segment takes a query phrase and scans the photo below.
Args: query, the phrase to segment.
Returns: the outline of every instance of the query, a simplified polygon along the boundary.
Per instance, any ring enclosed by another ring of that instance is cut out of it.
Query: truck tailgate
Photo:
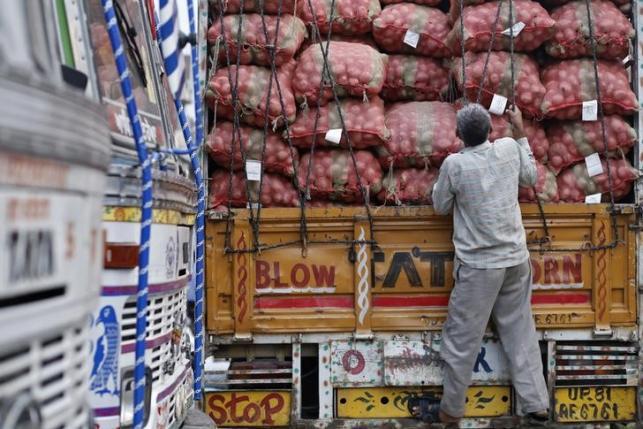
[[[344,332],[368,333],[374,331],[439,330],[444,321],[453,280],[452,271],[453,248],[451,240],[452,228],[450,217],[435,216],[430,207],[372,208],[372,231],[364,208],[306,209],[308,240],[304,256],[301,244],[287,244],[301,239],[300,209],[262,209],[258,243],[275,247],[253,253],[254,234],[246,210],[236,211],[232,220],[212,219],[207,224],[207,328],[211,333],[247,336],[253,333]],[[616,244],[607,205],[547,204],[544,209],[550,237],[550,244],[538,244],[545,234],[537,205],[522,205],[523,217],[531,252],[534,286],[532,302],[538,328],[590,328],[606,330],[613,326],[631,325],[636,322],[635,237],[629,226],[635,221],[631,208],[626,207],[615,217],[618,240]],[[226,253],[226,230],[229,234],[229,247],[234,251]]]

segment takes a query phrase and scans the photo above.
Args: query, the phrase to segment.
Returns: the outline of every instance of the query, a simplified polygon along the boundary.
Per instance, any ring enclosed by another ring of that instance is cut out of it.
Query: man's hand
[[[522,114],[517,106],[513,106],[513,110],[511,109],[507,109],[506,112],[509,117],[509,120],[512,126],[513,134],[515,140],[526,137],[524,129]]]

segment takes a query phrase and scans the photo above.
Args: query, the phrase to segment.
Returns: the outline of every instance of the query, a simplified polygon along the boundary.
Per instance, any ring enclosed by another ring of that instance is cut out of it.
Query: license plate
[[[222,391],[206,393],[206,412],[214,421],[218,427],[269,427],[288,426],[290,421],[291,403],[291,391]]]
[[[407,404],[410,398],[425,393],[440,393],[441,388],[399,387],[383,387],[381,388],[343,388],[337,390],[337,417],[342,418],[376,419],[381,418],[404,418],[411,417]],[[511,397],[510,386],[479,386],[468,388],[465,412],[465,417],[496,417],[510,414],[511,408]]]
[[[555,393],[555,419],[560,422],[623,421],[634,420],[636,415],[636,387],[613,387],[609,386],[593,387],[572,387],[556,388]]]

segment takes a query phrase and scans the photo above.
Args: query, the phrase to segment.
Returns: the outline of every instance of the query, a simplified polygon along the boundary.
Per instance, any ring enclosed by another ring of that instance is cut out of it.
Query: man
[[[444,362],[444,389],[440,405],[428,403],[414,411],[447,423],[455,423],[463,416],[466,392],[471,382],[472,372],[490,316],[492,317],[509,362],[513,385],[523,411],[533,424],[544,424],[547,420],[549,397],[544,377],[540,351],[530,305],[532,273],[518,199],[518,186],[533,186],[536,181],[536,164],[524,133],[522,116],[518,108],[508,113],[516,140],[509,138],[499,139],[492,144],[487,140],[490,129],[490,114],[479,104],[470,104],[457,113],[457,134],[466,146],[461,152],[450,156],[444,161],[432,194],[435,213],[447,214],[453,211],[454,221],[453,241],[455,248],[454,272],[455,286],[449,301],[448,316],[443,329],[441,356]]]

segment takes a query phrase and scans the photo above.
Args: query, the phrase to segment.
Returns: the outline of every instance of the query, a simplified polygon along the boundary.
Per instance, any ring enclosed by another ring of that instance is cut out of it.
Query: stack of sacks
[[[388,0],[379,17],[373,22],[373,37],[380,48],[390,54],[382,97],[389,102],[386,113],[386,125],[390,132],[390,138],[377,148],[376,153],[385,172],[384,186],[377,198],[384,204],[430,204],[430,190],[437,179],[439,167],[448,154],[461,150],[462,144],[455,135],[455,110],[453,105],[443,101],[448,97],[449,81],[448,59],[453,55],[447,43],[447,38],[450,28],[447,15],[436,7],[440,2],[436,0],[420,0],[410,3]]]
[[[616,200],[627,196],[637,174],[626,159],[637,135],[624,116],[633,114],[638,104],[630,88],[628,73],[621,61],[627,54],[634,29],[620,9],[625,0],[590,0],[596,39],[601,98],[599,102],[605,114],[605,144],[600,121],[581,121],[583,103],[596,99],[593,61],[584,0],[513,0],[513,66],[510,51],[509,1],[465,0],[461,18],[460,0],[452,0],[448,14],[439,9],[440,0],[335,0],[331,11],[331,0],[244,0],[241,39],[237,42],[240,0],[211,0],[212,6],[224,5],[223,27],[217,14],[209,33],[210,42],[226,40],[219,50],[219,65],[209,84],[207,97],[220,120],[208,143],[211,157],[223,170],[235,169],[233,206],[244,206],[246,193],[239,140],[248,160],[264,157],[263,171],[270,195],[260,199],[265,206],[296,206],[302,193],[310,197],[308,206],[353,205],[374,202],[393,205],[431,204],[430,192],[445,158],[463,147],[455,134],[455,115],[466,101],[479,101],[493,113],[502,96],[523,110],[527,137],[537,162],[537,184],[533,187],[520,189],[519,200],[525,202],[582,202],[587,194],[608,192],[606,169],[609,163]],[[491,140],[515,136],[505,114],[492,114]],[[598,152],[603,173],[589,177],[584,158]],[[270,46],[274,38],[278,12],[281,17],[274,61],[277,77],[272,79]],[[227,202],[229,175],[223,184],[211,185],[220,202]],[[242,124],[236,134],[229,121],[238,111]],[[231,82],[239,77],[238,99],[233,101]],[[261,23],[260,6],[264,7],[268,44]],[[329,70],[324,70],[324,56],[328,58]],[[272,80],[272,94],[267,95]]]
[[[217,16],[208,32],[208,42],[219,45],[218,66],[207,87],[206,100],[215,111],[219,120],[208,140],[208,151],[212,159],[220,169],[213,172],[210,189],[210,204],[211,208],[244,207],[249,203],[260,203],[264,206],[295,206],[299,203],[298,192],[292,180],[299,159],[296,150],[291,150],[279,135],[279,129],[294,121],[296,116],[296,106],[291,81],[297,64],[294,57],[306,37],[305,23],[294,15],[294,2],[287,0],[258,2],[249,0],[243,3],[243,15],[239,16],[241,2],[228,0],[224,2],[215,1],[216,6],[224,4],[226,16]],[[262,182],[260,195],[255,161],[262,161],[259,171]],[[235,112],[239,112],[240,123],[237,128],[233,124]],[[259,14],[262,3],[265,13],[280,14],[281,16]],[[274,55],[268,47],[274,44]],[[247,168],[245,162],[253,165]]]
[[[638,103],[630,87],[628,74],[622,62],[628,53],[630,41],[634,34],[633,26],[614,3],[606,0],[591,0],[591,15],[598,59],[597,68],[601,98],[597,97],[593,51],[590,37],[586,4],[583,0],[568,2],[554,8],[550,14],[556,22],[554,36],[545,44],[546,52],[557,59],[542,69],[541,77],[546,90],[542,105],[543,112],[550,120],[546,129],[551,144],[548,155],[550,168],[559,175],[557,180],[561,202],[583,202],[586,196],[601,193],[603,201],[609,201],[607,173],[607,161],[610,165],[614,196],[617,200],[629,194],[633,182],[637,177],[634,170],[625,158],[636,140],[636,134],[622,116],[628,116],[637,110]],[[590,156],[595,159],[598,154],[601,158],[600,162],[593,162],[597,167],[590,177],[585,159]],[[599,103],[605,117],[605,137],[596,111]],[[593,114],[587,111],[583,119],[583,103],[588,108],[592,102],[596,103]]]

